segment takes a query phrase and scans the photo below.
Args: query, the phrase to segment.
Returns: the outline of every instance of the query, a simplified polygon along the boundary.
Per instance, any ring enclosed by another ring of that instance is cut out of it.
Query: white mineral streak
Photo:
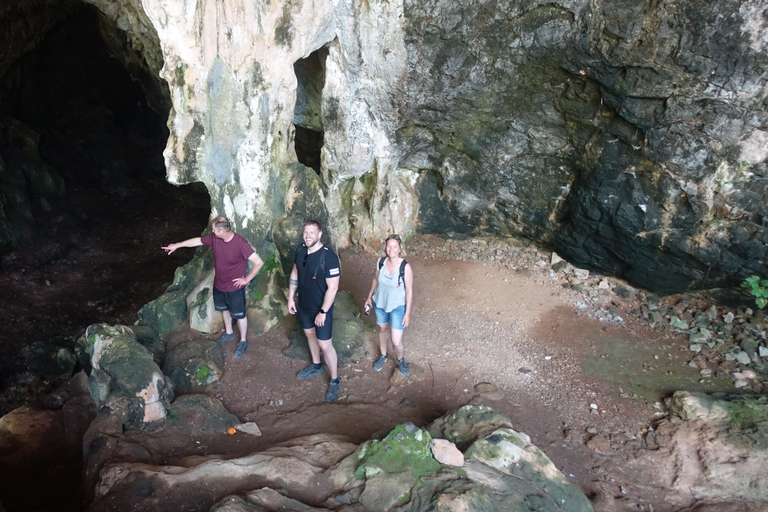
[[[165,61],[162,76],[169,83],[173,107],[169,122],[171,135],[164,153],[169,182],[180,184],[195,180],[205,182],[213,203],[242,224],[271,218],[270,204],[262,199],[272,177],[297,160],[293,143],[293,120],[297,83],[293,64],[324,46],[328,48],[322,108],[325,127],[322,155],[322,174],[329,191],[326,198],[331,233],[341,246],[355,239],[381,238],[388,232],[407,232],[413,229],[418,207],[413,186],[417,173],[398,169],[399,156],[393,145],[397,116],[395,97],[405,70],[407,58],[404,41],[402,1],[361,3],[350,0],[279,2],[260,2],[253,0],[143,0],[141,5],[157,31]],[[353,207],[360,207],[365,190],[357,178],[369,173],[376,177],[376,184],[368,213],[358,216],[359,226],[342,207],[340,185],[354,178]],[[327,119],[330,107],[337,115],[331,123]],[[370,218],[379,218],[377,226],[370,225]]]

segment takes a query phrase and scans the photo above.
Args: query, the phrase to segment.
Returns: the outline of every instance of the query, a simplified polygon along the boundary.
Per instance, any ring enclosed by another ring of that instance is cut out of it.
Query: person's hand
[[[403,318],[403,326],[404,328],[408,327],[408,326],[410,322],[410,313],[408,312],[406,312]]]
[[[178,244],[173,243],[161,248],[162,249],[169,255],[171,254],[179,247]]]
[[[233,283],[238,289],[243,287],[247,285],[248,281],[244,278],[237,278],[232,280]]]
[[[324,326],[327,314],[322,313],[318,313],[315,318],[314,324],[318,327],[320,327]]]
[[[297,311],[295,300],[289,298],[288,303],[288,310],[291,315],[295,315]]]

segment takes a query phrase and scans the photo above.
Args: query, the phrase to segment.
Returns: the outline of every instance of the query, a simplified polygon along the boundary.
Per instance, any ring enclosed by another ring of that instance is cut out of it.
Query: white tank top
[[[400,269],[399,264],[394,273],[390,274],[386,271],[387,267],[386,259],[379,270],[377,287],[374,293],[373,300],[378,308],[382,309],[386,312],[389,313],[398,307],[406,304],[406,292],[404,278],[400,283],[398,288],[398,284]]]

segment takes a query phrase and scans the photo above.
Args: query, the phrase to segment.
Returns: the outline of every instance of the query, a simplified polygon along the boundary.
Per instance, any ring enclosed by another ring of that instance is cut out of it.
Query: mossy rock
[[[334,302],[333,321],[333,331],[332,335],[333,345],[337,353],[339,365],[351,362],[358,362],[365,357],[365,334],[363,324],[359,317],[360,311],[348,291],[339,291]],[[289,333],[290,346],[282,352],[285,356],[298,359],[311,360],[307,339],[297,320],[294,329]]]
[[[183,290],[178,290],[173,292],[167,292],[148,304],[141,308],[138,313],[140,323],[150,328],[161,335],[163,335],[179,328],[187,322],[187,295]]]
[[[206,339],[199,339],[178,345],[171,351],[167,355],[163,369],[164,373],[169,376],[173,384],[175,394],[180,395],[203,392],[208,386],[220,380],[223,373],[224,365],[222,353],[218,344]]]
[[[210,434],[224,434],[229,428],[241,423],[238,417],[227,411],[219,400],[207,394],[189,394],[178,398],[170,406],[168,422],[172,427],[182,429],[189,433],[190,438],[196,437],[199,433]]]
[[[207,246],[198,249],[192,261],[176,270],[173,283],[168,287],[164,294],[141,308],[138,314],[140,324],[151,327],[154,332],[161,336],[179,328],[188,321],[187,296],[202,279],[204,275],[213,268],[213,260],[212,251]]]
[[[400,473],[408,470],[413,476],[414,483],[422,476],[436,473],[442,466],[432,455],[430,446],[433,438],[427,430],[421,429],[411,423],[398,425],[381,441],[373,440],[363,443],[356,451],[354,455],[359,462],[355,476],[361,480],[380,473]]]

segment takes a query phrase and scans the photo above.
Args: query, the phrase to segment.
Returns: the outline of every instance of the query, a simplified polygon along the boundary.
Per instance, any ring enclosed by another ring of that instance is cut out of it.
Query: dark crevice
[[[328,49],[323,47],[310,54],[307,58],[298,60],[294,64],[294,69],[297,79],[297,96],[294,117],[295,132],[294,145],[298,161],[304,165],[313,169],[316,173],[321,174],[321,152],[323,144],[324,134],[322,119],[322,92],[325,82],[325,64],[328,54]]]

